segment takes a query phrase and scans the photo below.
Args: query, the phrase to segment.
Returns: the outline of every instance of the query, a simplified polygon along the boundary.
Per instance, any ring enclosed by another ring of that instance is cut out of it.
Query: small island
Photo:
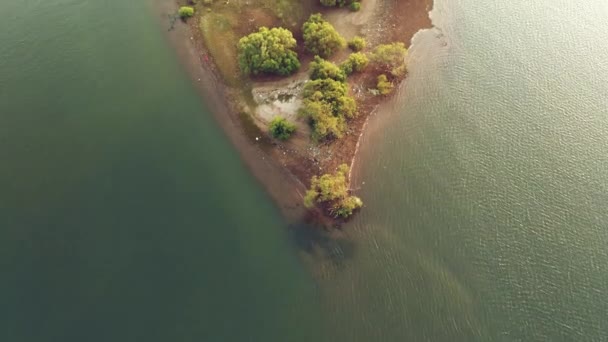
[[[308,188],[300,202],[322,222],[330,219],[335,222],[346,219],[363,206],[363,201],[352,193],[350,172],[367,119],[393,92],[395,88],[406,76],[407,44],[417,30],[429,25],[427,13],[431,6],[430,0],[405,0],[389,3],[378,0],[178,0],[179,9],[177,15],[189,26],[204,68],[215,73],[221,81],[231,117],[241,120],[253,143],[259,144],[269,159],[289,172],[295,181]]]

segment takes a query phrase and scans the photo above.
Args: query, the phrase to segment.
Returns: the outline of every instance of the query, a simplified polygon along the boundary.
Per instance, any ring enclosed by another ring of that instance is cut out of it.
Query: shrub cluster
[[[385,44],[377,46],[374,50],[371,56],[371,60],[380,68],[382,72],[387,72],[396,77],[403,77],[407,71],[406,66],[405,59],[407,55],[407,50],[402,42],[396,42],[398,43]]]
[[[241,70],[246,74],[266,74],[289,75],[296,71],[300,66],[297,54],[292,49],[296,47],[296,41],[293,37],[291,31],[283,28],[275,28],[269,29],[265,27],[261,27],[258,32],[253,33],[240,39],[238,43],[238,59]]]
[[[281,140],[285,141],[285,140],[289,139],[292,134],[296,129],[295,125],[289,122],[283,117],[277,116],[270,122],[269,127],[270,134],[275,138]]]
[[[321,58],[316,56],[310,67],[310,74],[311,80],[305,85],[303,93],[304,99],[301,114],[310,119],[313,129],[313,138],[316,140],[322,140],[332,138],[342,138],[346,129],[346,120],[354,117],[357,112],[357,106],[355,100],[348,95],[348,86],[346,83],[346,75],[343,70],[334,64]]]
[[[185,19],[189,18],[193,16],[195,11],[193,7],[187,6],[183,6],[179,8],[178,13],[179,17],[185,20]]]
[[[303,25],[303,35],[305,48],[311,53],[326,58],[330,56],[338,50],[344,48],[346,45],[346,41],[335,29],[331,24],[322,18],[321,14],[313,14]]]
[[[377,88],[378,92],[382,95],[386,95],[392,92],[394,86],[392,82],[390,82],[385,74],[382,74],[378,76],[377,83]]]
[[[349,167],[342,163],[335,174],[325,174],[320,177],[313,176],[311,180],[311,185],[304,198],[304,203],[307,208],[312,208],[317,204],[325,206],[328,211],[335,217],[341,217],[346,218],[352,215],[355,210],[361,208],[363,204],[361,200],[355,196],[351,196],[348,189],[347,178],[349,171]]]
[[[366,43],[367,44],[365,39],[359,36],[357,36],[348,42],[348,46],[352,51],[357,52],[361,51],[362,50],[366,47]]]
[[[318,56],[315,56],[314,60],[310,64],[310,80],[325,79],[329,78],[340,82],[345,82],[346,78],[344,71],[333,63],[325,60]]]
[[[323,6],[330,7],[343,7],[348,5],[351,10],[354,11],[359,11],[361,7],[360,0],[320,0],[320,2]]]
[[[349,55],[348,59],[341,64],[340,67],[346,75],[350,75],[354,72],[361,72],[366,68],[369,63],[368,57],[364,54],[360,52],[356,52]]]

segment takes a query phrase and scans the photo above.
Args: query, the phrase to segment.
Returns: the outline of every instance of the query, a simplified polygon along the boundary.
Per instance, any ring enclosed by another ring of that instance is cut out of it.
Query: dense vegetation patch
[[[378,76],[377,81],[377,88],[378,92],[382,95],[386,95],[392,92],[394,86],[392,82],[390,82],[385,74],[382,74]]]
[[[187,6],[183,6],[179,8],[178,13],[179,17],[185,20],[185,19],[189,18],[193,16],[195,11],[193,7]]]
[[[320,2],[323,6],[330,7],[343,7],[348,5],[351,10],[356,10],[360,9],[360,0],[320,0]],[[354,7],[358,7],[358,9],[353,9],[353,3],[354,4],[358,4],[354,6]]]
[[[335,28],[319,14],[313,14],[302,25],[303,48],[314,57],[309,66],[309,80],[304,86],[302,92],[303,99],[300,114],[309,120],[312,130],[312,141],[328,143],[349,133],[347,124],[358,114],[356,101],[349,93],[350,88],[346,78],[353,73],[366,71],[367,74],[354,78],[361,82],[358,88],[370,86],[369,91],[375,95],[387,95],[393,91],[394,86],[407,72],[405,60],[407,56],[407,50],[402,42],[379,45],[370,52],[365,51],[367,43],[364,38],[357,36],[347,43]],[[238,64],[243,74],[249,75],[270,74],[287,76],[294,73],[301,67],[296,51],[297,43],[290,30],[283,28],[271,28],[261,27],[258,31],[241,38],[236,46],[230,45],[233,52],[229,60],[233,63],[238,59]],[[362,206],[362,201],[357,197],[350,195],[348,187],[348,165],[341,165],[335,173],[312,177],[310,187],[305,196],[305,205],[309,208],[317,205],[335,217],[349,217],[356,210]],[[296,126],[282,117],[276,116],[268,125],[268,131],[271,136],[280,140],[288,140],[296,130]],[[360,2],[355,0],[320,0],[323,5],[341,7],[348,6],[353,10],[360,10]],[[347,46],[354,52],[338,65],[326,59]],[[230,33],[240,26],[236,20],[206,21],[202,18],[200,22],[212,27],[225,21]],[[294,0],[275,0],[279,3],[301,3]],[[221,47],[226,38],[219,37],[215,44]],[[283,21],[283,24],[295,27],[296,23]],[[214,12],[209,11],[204,17],[212,16]],[[238,58],[234,56],[235,49],[238,53]],[[239,75],[234,63],[235,74]]]
[[[395,77],[403,77],[407,71],[406,68],[405,59],[407,55],[407,50],[402,42],[396,42],[398,43],[385,44],[377,46],[371,55],[371,59],[381,71],[389,73]]]
[[[339,66],[348,76],[354,72],[360,72],[364,70],[369,64],[369,60],[367,56],[360,52],[350,54],[348,58]]]
[[[293,37],[291,31],[283,28],[275,28],[269,29],[265,27],[261,27],[258,32],[253,33],[240,39],[238,43],[238,59],[241,70],[246,74],[267,74],[288,75],[293,73],[300,68],[300,64],[297,54],[292,49],[296,47],[296,41]]]
[[[303,35],[305,47],[309,53],[326,58],[332,55],[337,51],[345,47],[346,43],[345,39],[339,34],[331,24],[322,18],[321,14],[313,14],[303,25]]]
[[[296,129],[295,125],[289,122],[283,117],[277,116],[270,122],[269,127],[270,134],[275,138],[284,141],[290,138],[293,133]]]
[[[341,82],[345,82],[346,76],[342,69],[337,66],[333,63],[325,60],[318,56],[315,56],[314,60],[310,64],[310,80],[325,79],[332,79]]]
[[[317,56],[311,64],[311,80],[305,85],[303,93],[304,99],[301,114],[310,120],[313,130],[312,136],[316,141],[334,138],[342,138],[346,129],[346,120],[355,116],[357,112],[357,106],[355,100],[348,95],[348,86],[345,82],[345,75],[343,71],[333,63],[324,60]]]
[[[348,42],[348,46],[352,51],[357,52],[361,51],[365,48],[367,44],[365,39],[359,36],[355,36],[353,39]]]
[[[345,218],[351,216],[355,210],[361,208],[363,204],[361,200],[357,197],[349,194],[347,178],[349,171],[349,167],[342,163],[335,174],[325,174],[320,177],[313,176],[311,180],[311,185],[304,198],[304,203],[307,208],[311,208],[317,205],[322,205],[335,217],[341,217]]]
[[[355,12],[360,10],[361,8],[361,3],[359,2],[352,2],[349,6],[350,10]]]

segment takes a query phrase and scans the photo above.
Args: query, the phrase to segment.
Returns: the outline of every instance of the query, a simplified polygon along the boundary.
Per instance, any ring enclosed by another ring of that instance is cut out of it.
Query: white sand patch
[[[302,91],[305,81],[298,80],[281,86],[277,85],[255,87],[252,91],[253,98],[257,105],[255,112],[256,117],[260,120],[267,123],[277,116],[281,116],[292,122],[296,123],[298,116],[298,112],[302,104]]]

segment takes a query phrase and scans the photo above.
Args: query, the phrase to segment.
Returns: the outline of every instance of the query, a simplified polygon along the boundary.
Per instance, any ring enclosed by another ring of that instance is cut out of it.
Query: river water
[[[159,16],[148,0],[31,0],[0,2],[0,154],[0,341],[604,341],[608,340],[608,216],[605,206],[608,201],[608,61],[608,4],[603,0],[541,0],[537,1],[437,0],[432,16],[435,28],[419,32],[410,55],[410,76],[390,109],[371,121],[355,174],[356,186],[367,207],[333,240],[312,231],[288,229],[275,207],[247,171],[221,132],[164,37],[170,19]]]
[[[482,1],[476,0],[436,0],[431,17],[436,28],[417,33],[411,53],[409,80],[399,94],[399,101],[379,120],[373,120],[364,143],[355,184],[367,206],[347,230],[351,240],[356,242],[346,267],[337,268],[327,262],[325,268],[335,271],[323,282],[324,300],[333,316],[337,341],[608,341],[608,153],[608,43],[608,2],[601,0]]]
[[[149,1],[38,0],[8,1],[0,3],[0,138],[0,341],[25,342],[70,341],[318,341],[322,315],[315,283],[298,258],[278,211],[246,169],[216,124],[166,40],[167,17],[160,18]]]

